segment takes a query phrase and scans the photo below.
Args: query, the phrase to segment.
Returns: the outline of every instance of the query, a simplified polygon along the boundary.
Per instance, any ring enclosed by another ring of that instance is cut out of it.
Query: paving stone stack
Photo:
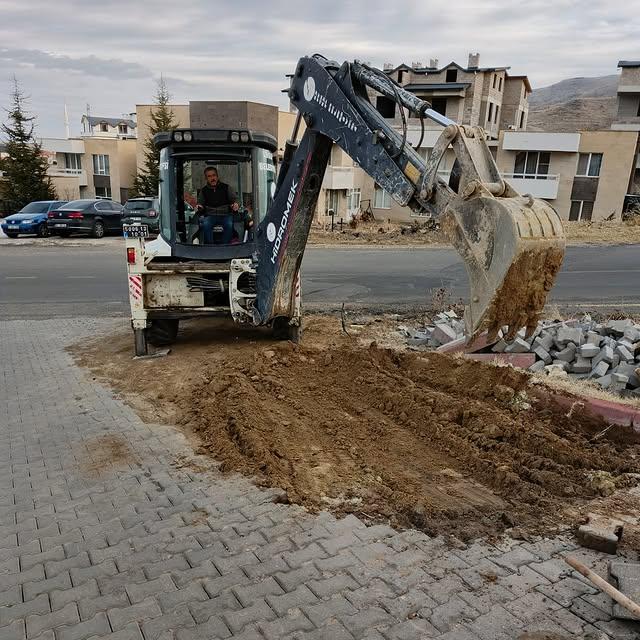
[[[524,328],[519,332],[514,340],[509,342],[499,333],[499,339],[493,346],[481,349],[495,353],[534,353],[537,361],[529,368],[534,372],[545,372],[550,375],[568,377],[581,380],[592,380],[604,389],[626,396],[640,397],[640,324],[636,324],[630,319],[612,320],[602,323],[596,322],[588,314],[580,320],[559,321],[541,321],[531,336],[527,337]],[[408,345],[414,348],[435,348],[464,338],[464,324],[454,311],[437,314],[432,325],[418,331],[400,327],[406,336]]]
[[[529,369],[533,371],[545,371],[550,375],[565,376],[582,380],[591,379],[604,389],[624,395],[640,396],[640,326],[629,319],[608,321],[604,323],[595,323],[589,315],[581,319],[557,323],[541,322],[532,336],[526,339],[523,330],[514,341],[508,344],[502,339],[491,348],[495,352],[518,352],[525,349],[536,354],[536,361]]]

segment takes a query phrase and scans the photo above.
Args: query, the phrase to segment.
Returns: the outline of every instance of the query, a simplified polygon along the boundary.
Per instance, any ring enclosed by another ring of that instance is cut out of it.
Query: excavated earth
[[[640,438],[632,430],[610,429],[598,419],[589,420],[555,406],[550,391],[523,372],[434,353],[402,352],[380,346],[388,330],[383,321],[359,328],[358,336],[342,332],[339,317],[313,316],[307,319],[303,346],[271,341],[270,333],[214,320],[188,323],[168,358],[132,360],[132,338],[129,332],[72,350],[79,362],[118,390],[146,421],[180,425],[193,440],[195,448],[221,462],[223,471],[245,473],[261,484],[285,489],[289,501],[314,510],[327,509],[339,514],[354,513],[366,520],[416,528],[431,534],[452,534],[464,540],[509,532],[513,535],[546,534],[582,523],[587,512],[603,508],[614,497],[616,512],[638,515],[640,504],[636,486],[640,471]]]

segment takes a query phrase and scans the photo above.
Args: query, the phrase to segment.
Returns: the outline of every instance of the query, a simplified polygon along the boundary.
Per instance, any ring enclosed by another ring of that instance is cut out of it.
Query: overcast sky
[[[64,136],[64,103],[68,108],[72,134],[79,134],[80,119],[89,103],[92,115],[117,117],[135,110],[136,103],[151,103],[158,76],[162,73],[175,102],[210,99],[247,99],[287,107],[280,90],[286,86],[285,74],[292,72],[299,56],[319,52],[338,61],[358,58],[375,64],[438,60],[442,66],[453,59],[466,67],[468,52],[480,52],[482,65],[510,66],[512,74],[527,74],[535,89],[570,77],[615,74],[618,59],[640,59],[640,0],[568,0],[512,2],[452,0],[446,2],[400,0],[326,1],[189,0],[185,2],[104,0],[98,3],[63,0],[0,0],[0,106],[7,107],[11,76],[15,75],[30,98],[30,109],[38,118],[39,136]]]

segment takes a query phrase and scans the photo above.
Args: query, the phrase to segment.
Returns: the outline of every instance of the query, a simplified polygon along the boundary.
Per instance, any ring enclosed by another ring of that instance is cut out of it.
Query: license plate
[[[148,225],[134,224],[136,225],[129,225],[125,224],[123,227],[123,233],[125,237],[138,238],[145,238],[149,236],[149,229]]]
[[[53,227],[62,228],[67,226],[67,224],[65,223],[57,223],[53,225],[55,226]]]
[[[17,230],[19,229],[19,225],[9,225],[6,227],[10,230]]]

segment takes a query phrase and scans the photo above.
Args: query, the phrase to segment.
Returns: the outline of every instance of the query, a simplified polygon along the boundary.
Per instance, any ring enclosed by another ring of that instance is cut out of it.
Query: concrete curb
[[[562,395],[555,393],[553,398],[556,403],[563,407],[574,409],[574,413],[581,409],[601,418],[611,424],[633,427],[634,431],[640,434],[640,409],[627,405],[613,401],[596,398],[591,398],[580,396]]]

